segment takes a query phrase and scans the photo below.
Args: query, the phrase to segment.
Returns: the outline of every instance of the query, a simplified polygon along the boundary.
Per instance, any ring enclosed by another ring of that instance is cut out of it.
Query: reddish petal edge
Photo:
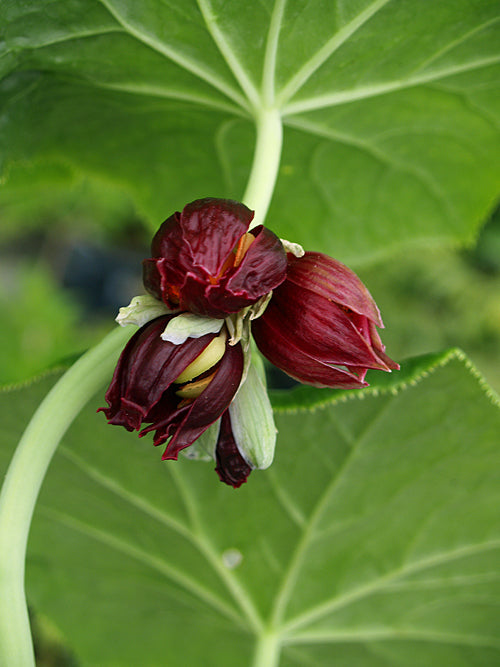
[[[243,258],[240,264],[228,279],[225,285],[225,289],[236,295],[242,295],[250,299],[254,300],[273,290],[285,280],[287,273],[287,260],[286,253],[278,236],[268,229],[261,225],[251,231],[255,238]]]
[[[369,385],[364,380],[364,373],[361,378],[352,373],[328,365],[316,360],[300,350],[281,334],[279,329],[275,329],[262,317],[252,322],[252,333],[259,349],[270,362],[298,381],[318,387],[343,388],[349,389],[365,387]]]
[[[171,459],[176,460],[180,451],[194,442],[211,424],[217,420],[230,404],[239,386],[242,376],[244,359],[241,345],[231,346],[227,344],[225,354],[221,361],[215,376],[207,387],[193,403],[169,413],[163,421],[152,424],[141,431],[140,437],[151,431],[156,431],[154,442],[155,447],[162,444],[171,436],[161,460]]]
[[[271,301],[262,317],[274,330],[280,329],[284,331],[288,340],[295,341],[297,346],[310,357],[324,364],[331,365],[362,366],[388,371],[389,369],[377,355],[371,344],[368,327],[364,333],[339,305],[309,290],[299,289],[295,290],[293,285],[287,280],[274,291]],[[367,317],[355,315],[359,320],[368,323]]]
[[[379,310],[372,296],[366,287],[355,273],[345,265],[329,256],[319,252],[311,252],[307,251],[302,258],[297,258],[292,255],[288,254],[288,265],[287,280],[299,287],[315,293],[344,306],[357,313],[366,316],[381,328],[384,327]]]
[[[215,338],[216,334],[208,334],[198,339],[193,339],[181,346],[176,346],[161,339],[161,334],[168,322],[175,315],[165,315],[148,322],[131,337],[121,354],[105,397],[109,407],[100,409],[106,416],[110,424],[121,425],[129,430],[139,430],[142,423],[161,400],[168,388],[179,375],[207,346]]]
[[[196,200],[185,206],[180,216],[180,225],[182,229],[183,241],[189,246],[191,267],[199,267],[205,272],[215,278],[220,272],[226,260],[241,237],[247,230],[255,213],[243,204],[234,200],[213,198],[205,198]]]

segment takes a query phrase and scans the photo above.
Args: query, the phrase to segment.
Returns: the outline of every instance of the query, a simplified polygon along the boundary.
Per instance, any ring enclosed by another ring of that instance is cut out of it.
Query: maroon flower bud
[[[130,431],[141,429],[140,436],[155,430],[154,445],[160,445],[170,438],[162,459],[177,459],[179,451],[192,444],[229,406],[239,386],[243,371],[243,352],[240,344],[229,347],[224,330],[221,335],[207,334],[197,338],[189,338],[182,344],[178,345],[162,340],[161,335],[172,316],[166,315],[148,322],[133,335],[122,353],[105,397],[109,407],[99,409],[104,412],[110,424],[121,425]]]
[[[400,367],[386,355],[376,328],[383,326],[379,311],[367,289],[355,274],[343,264],[321,253],[307,252],[302,257],[298,258],[289,253],[287,278],[273,293],[272,299],[263,315],[252,323],[252,333],[261,352],[275,365],[299,381],[317,386],[349,388],[368,386],[364,379],[368,369],[378,369],[386,371]]]
[[[215,452],[217,465],[215,469],[221,481],[235,488],[239,487],[246,481],[252,469],[248,464],[240,453],[233,434],[229,412],[228,410],[222,415],[220,429]]]
[[[247,232],[254,213],[241,203],[225,199],[207,198],[194,201],[186,206],[181,213],[176,212],[162,224],[152,242],[152,258],[143,261],[143,281],[148,292],[174,310],[188,311],[204,316],[223,318],[253,304],[284,281],[286,274],[286,253],[278,237],[264,226],[258,226]]]

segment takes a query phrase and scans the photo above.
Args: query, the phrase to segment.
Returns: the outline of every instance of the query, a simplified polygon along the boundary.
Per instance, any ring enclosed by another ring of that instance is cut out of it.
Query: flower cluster
[[[205,198],[193,202],[164,221],[152,241],[151,257],[143,262],[143,279],[148,295],[134,298],[129,307],[121,309],[116,321],[140,326],[123,351],[106,395],[107,408],[101,408],[110,422],[144,434],[154,431],[154,445],[167,444],[162,459],[176,459],[181,450],[192,457],[214,459],[220,480],[236,488],[242,484],[254,468],[267,468],[273,460],[276,433],[260,360],[251,358],[251,337],[264,357],[295,379],[315,386],[351,388],[367,386],[365,376],[368,369],[392,370],[400,367],[386,355],[376,328],[383,326],[378,308],[360,279],[343,264],[321,253],[305,252],[298,245],[283,241],[262,225],[249,229],[254,213],[241,203],[223,199]]]

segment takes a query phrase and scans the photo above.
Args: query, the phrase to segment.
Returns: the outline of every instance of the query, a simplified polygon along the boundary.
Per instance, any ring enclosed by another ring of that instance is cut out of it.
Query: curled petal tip
[[[143,278],[146,289],[152,296],[163,301],[170,309],[185,310],[206,317],[223,318],[253,304],[279,284],[285,279],[287,267],[285,251],[277,236],[262,226],[255,227],[251,232],[247,231],[254,213],[241,203],[226,199],[204,198],[188,204],[180,214],[171,216],[162,225],[154,238],[152,246],[152,257],[143,261]]]
[[[368,386],[364,379],[368,369],[389,370],[398,368],[397,364],[386,355],[376,328],[382,323],[379,311],[367,289],[355,274],[341,263],[321,253],[306,253],[301,257],[289,255],[287,279],[274,290],[270,303],[261,317],[252,323],[252,333],[261,352],[274,364],[299,381],[317,386],[351,388]]]

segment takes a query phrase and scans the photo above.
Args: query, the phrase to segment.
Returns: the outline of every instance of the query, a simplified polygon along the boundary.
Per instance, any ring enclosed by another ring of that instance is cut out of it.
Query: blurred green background
[[[106,183],[72,175],[60,168],[47,165],[45,169],[46,181],[34,189],[32,183],[40,180],[40,174],[25,173],[22,182],[10,182],[9,188],[0,192],[0,303],[3,325],[0,330],[0,384],[9,384],[21,382],[82,352],[111,328],[118,309],[134,295],[143,292],[141,281],[141,260],[149,254],[149,230],[124,193]],[[500,209],[496,210],[483,228],[474,247],[462,249],[428,247],[410,251],[406,249],[374,265],[352,266],[365,282],[380,307],[386,327],[382,337],[390,355],[397,360],[458,345],[468,354],[494,388],[500,392]]]

